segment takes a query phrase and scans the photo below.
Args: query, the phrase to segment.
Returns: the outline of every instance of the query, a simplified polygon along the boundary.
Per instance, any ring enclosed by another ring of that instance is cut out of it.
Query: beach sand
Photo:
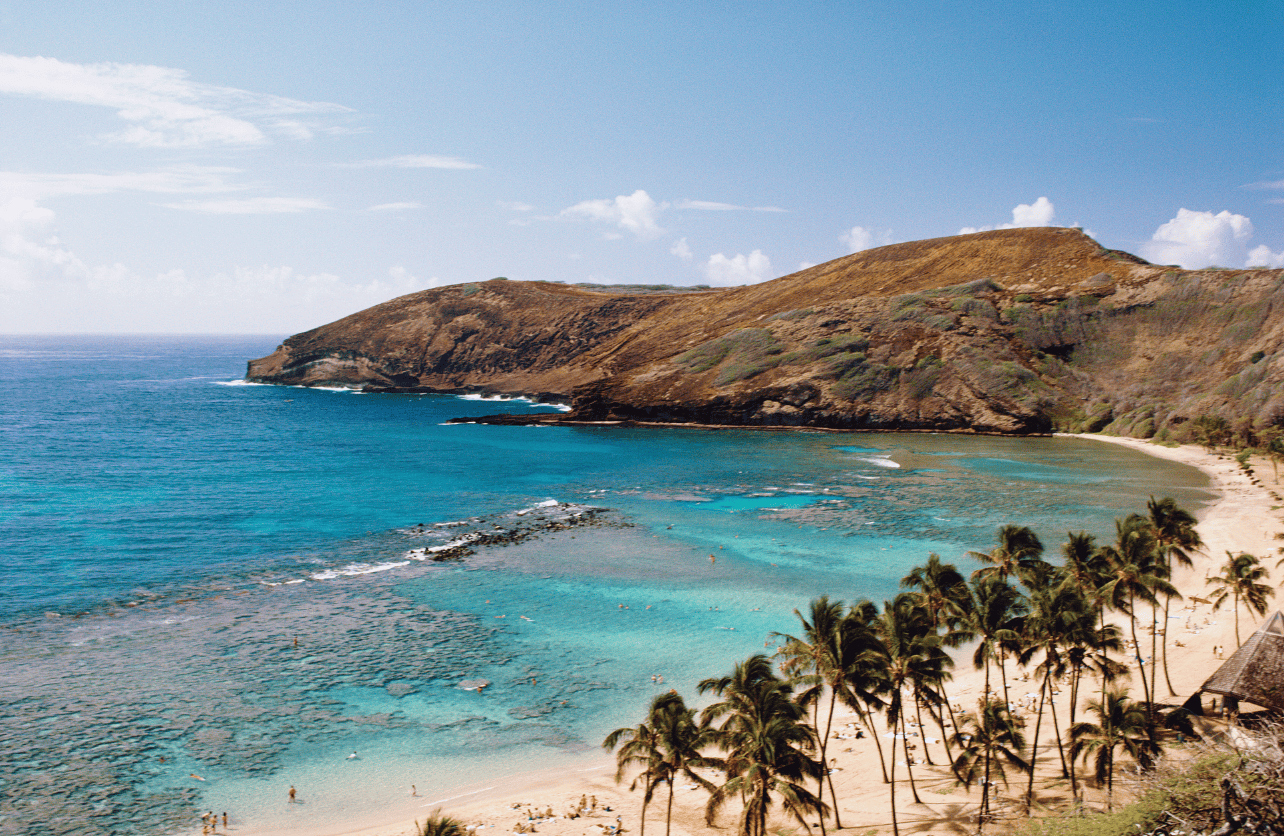
[[[1284,523],[1275,478],[1269,461],[1253,461],[1256,479],[1244,474],[1231,456],[1211,454],[1196,446],[1165,447],[1134,439],[1087,435],[1077,437],[1124,445],[1152,455],[1197,467],[1208,475],[1215,500],[1200,511],[1198,529],[1205,545],[1193,568],[1176,570],[1173,581],[1186,598],[1173,604],[1168,653],[1171,677],[1177,696],[1169,698],[1160,668],[1158,698],[1179,705],[1222,664],[1213,651],[1219,644],[1234,652],[1234,616],[1228,605],[1216,613],[1191,598],[1207,596],[1206,577],[1215,574],[1227,551],[1245,551],[1263,558],[1278,583],[1274,564],[1284,540]],[[506,836],[533,811],[553,810],[557,818],[534,821],[535,831],[544,836],[600,836],[603,827],[621,821],[626,833],[638,833],[642,791],[629,792],[627,782],[615,784],[613,757],[604,751],[600,761],[578,771],[496,776],[494,781],[447,799],[423,798],[422,817],[438,807],[488,836]],[[908,833],[973,833],[980,790],[959,787],[949,771],[938,729],[928,719],[927,750],[936,766],[914,766],[920,804],[914,802],[906,776],[903,752],[898,752],[896,803],[901,829]],[[873,739],[831,739],[829,747],[843,828],[864,834],[892,832],[888,785],[883,782]],[[738,808],[728,804],[714,829],[704,825],[703,812],[708,794],[686,781],[679,782],[674,795],[671,832],[679,836],[735,831]],[[1052,721],[1045,715],[1041,731],[1035,812],[1066,804],[1070,796],[1068,782],[1061,780]],[[413,821],[358,822],[316,829],[301,821],[288,832],[305,836],[391,836],[415,832]],[[983,675],[961,662],[948,689],[950,702],[974,709],[983,689]],[[1012,775],[1010,788],[999,787],[998,813],[1017,818],[1024,817],[1024,776]],[[659,790],[648,809],[646,827],[659,834],[665,826],[666,790]],[[596,797],[598,807],[594,814],[571,819],[564,816],[584,796]],[[1013,701],[1038,689],[1033,675],[1027,682],[1009,673]],[[1261,621],[1242,608],[1240,634],[1245,639]],[[857,716],[839,709],[833,731],[845,734]],[[1089,807],[1104,807],[1104,793],[1090,788],[1085,795]],[[1056,708],[1062,730],[1068,721],[1068,700],[1058,699]],[[276,836],[248,826],[233,826],[229,833]],[[639,705],[639,716],[619,717],[620,726],[635,724],[646,707]],[[769,826],[798,827],[777,814]],[[1050,554],[1060,551],[1060,541],[1045,543]],[[1141,699],[1140,682],[1132,683],[1132,696]],[[1138,497],[1136,511],[1144,512],[1147,497]],[[1093,697],[1091,685],[1081,697],[1081,705]],[[1034,717],[1031,713],[1026,736],[1032,736]],[[1149,649],[1148,632],[1142,639],[1143,651]],[[877,718],[880,735],[887,730]]]

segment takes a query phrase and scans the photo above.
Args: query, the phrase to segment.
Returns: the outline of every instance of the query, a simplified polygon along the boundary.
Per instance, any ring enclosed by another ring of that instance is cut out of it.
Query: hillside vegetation
[[[532,394],[571,402],[574,410],[555,419],[1014,433],[1097,430],[1133,436],[1255,444],[1272,437],[1284,419],[1283,317],[1275,315],[1284,299],[1284,270],[1191,270],[1151,265],[1126,253],[1106,249],[1076,229],[1039,228],[995,231],[888,246],[861,252],[761,284],[716,291],[647,286],[644,292],[497,279],[407,295],[287,339],[272,355],[249,363],[248,379],[275,383],[357,386],[382,390]]]

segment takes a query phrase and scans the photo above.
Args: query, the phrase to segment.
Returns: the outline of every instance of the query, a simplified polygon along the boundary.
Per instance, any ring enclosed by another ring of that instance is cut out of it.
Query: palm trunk
[[[944,713],[951,710],[942,685],[942,704],[933,708],[933,706],[928,706],[929,713],[937,724],[942,736],[942,740],[947,757],[947,761],[951,766],[953,772],[954,760],[949,742],[949,736],[944,723]],[[953,718],[951,713],[951,726],[953,726]]]
[[[669,791],[666,812],[666,832],[665,836],[670,836],[672,806],[674,791],[672,778],[670,778],[668,782]]]
[[[829,734],[827,726],[823,734],[820,730],[819,715],[819,698],[816,699],[814,714],[814,727],[820,737],[819,749],[822,771],[818,778],[818,789],[817,798],[823,802],[825,779],[827,772],[826,748]],[[826,836],[824,815],[820,813],[820,826],[822,836]],[[833,697],[831,693],[831,703],[829,717],[832,723]]]
[[[893,729],[892,761],[890,772],[890,803],[893,827],[893,836],[899,836],[899,830],[896,811],[895,796],[895,790],[896,786],[895,777],[895,732]]]
[[[1166,684],[1168,688],[1170,696],[1176,696],[1176,692],[1174,686],[1172,685],[1169,671],[1167,655],[1167,628],[1169,625],[1169,615],[1171,598],[1166,598],[1164,612],[1164,631],[1161,645],[1163,654],[1163,662]]]
[[[998,652],[998,659],[1003,687],[1004,701],[1005,707],[1010,707],[1010,698],[1008,686],[1008,682],[1006,678],[1005,653],[1001,647]]]
[[[1028,812],[1033,800],[1033,789],[1034,777],[1037,761],[1037,752],[1039,736],[1048,687],[1048,671],[1045,666],[1044,674],[1040,690],[1038,713],[1034,733],[1031,739],[1031,752],[1029,776],[1026,797],[1026,806]]]
[[[917,793],[916,784],[913,773],[912,766],[912,757],[908,745],[908,735],[907,724],[905,720],[905,714],[903,710],[899,712],[900,723],[902,730],[902,742],[907,764],[907,773],[910,780],[913,798],[916,804],[922,804],[921,800]]]
[[[922,702],[916,689],[915,696],[916,717],[926,761],[928,765],[934,765],[927,747],[925,734],[921,716]]]
[[[980,814],[978,817],[978,834],[982,834],[984,824],[988,817],[989,805],[989,798],[991,771],[991,751],[988,739],[984,746],[984,755],[985,765]],[[980,732],[984,729],[978,729]]]
[[[833,779],[826,760],[826,747],[831,731],[836,698],[836,689],[831,689],[831,701],[824,738],[821,745],[821,758],[824,771],[822,776],[828,778],[831,798],[833,802],[833,810],[836,829],[842,829],[836,794],[833,783]],[[824,818],[822,814],[821,818],[822,836],[825,832],[824,827]],[[818,797],[823,801],[823,786]]]
[[[1239,597],[1237,588],[1234,597],[1235,619],[1235,633],[1237,645],[1237,649],[1242,643],[1240,639],[1239,625],[1238,601]]]
[[[1138,673],[1140,674],[1144,697],[1146,699],[1149,711],[1153,713],[1153,705],[1147,680],[1144,661],[1138,665]],[[1140,663],[1139,651],[1140,647],[1136,632],[1136,619],[1135,614],[1130,617],[1130,627],[1133,640],[1134,650],[1134,654]],[[1135,598],[1130,594],[1130,608],[1135,612]]]
[[[1150,680],[1153,689],[1155,693],[1154,698],[1157,703],[1157,654],[1158,632],[1159,628],[1158,621],[1158,611],[1157,602],[1152,605],[1152,623],[1151,627],[1152,637],[1152,654],[1150,662],[1151,667]]]
[[[874,740],[879,758],[884,783],[889,783],[889,775],[880,740],[871,717],[864,708],[858,705],[857,710],[859,716]]]
[[[649,774],[645,783],[643,801],[641,806],[640,817],[639,836],[644,836],[645,828],[645,819],[646,809],[650,799],[652,790],[652,784]]]

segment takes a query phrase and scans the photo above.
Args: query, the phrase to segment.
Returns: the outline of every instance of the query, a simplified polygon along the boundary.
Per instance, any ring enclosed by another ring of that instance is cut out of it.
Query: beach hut
[[[1265,621],[1202,686],[1200,692],[1223,695],[1228,709],[1234,711],[1238,702],[1244,701],[1273,710],[1284,711],[1284,615],[1276,610]]]

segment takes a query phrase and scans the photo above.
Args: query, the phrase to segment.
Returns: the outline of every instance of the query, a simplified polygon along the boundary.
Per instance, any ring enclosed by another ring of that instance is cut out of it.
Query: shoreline
[[[1208,606],[1192,604],[1191,597],[1205,594],[1204,580],[1224,558],[1226,550],[1268,557],[1276,555],[1276,534],[1284,531],[1273,477],[1255,461],[1258,472],[1268,474],[1255,485],[1230,456],[1211,454],[1195,446],[1164,447],[1139,439],[1077,434],[1059,436],[1118,444],[1149,455],[1194,467],[1207,475],[1213,500],[1196,513],[1205,550],[1194,555],[1195,567],[1175,570],[1173,581],[1186,599],[1174,604],[1175,619],[1184,619],[1187,627],[1169,642],[1169,665],[1178,702],[1197,689],[1220,663],[1211,653],[1214,645],[1233,645],[1233,613],[1224,608],[1214,615]],[[584,768],[568,773],[565,768],[498,776],[479,789],[465,788],[446,799],[423,799],[421,818],[437,808],[490,836],[510,833],[528,809],[554,809],[556,819],[535,822],[537,831],[548,836],[598,836],[620,816],[626,831],[637,829],[641,792],[628,792],[628,783],[614,784],[614,757],[603,750],[599,759],[586,755]],[[859,742],[839,737],[826,754],[836,759],[834,776],[845,830],[891,832],[889,797],[872,743],[868,737]],[[954,785],[940,744],[927,750],[937,765],[913,768],[922,804],[915,804],[905,781],[904,752],[897,767],[897,807],[902,827],[923,831],[967,825],[979,800],[979,787],[969,791]],[[735,831],[735,810],[724,811],[715,829],[703,825],[704,792],[686,787],[682,781],[674,794],[672,831],[676,836]],[[292,828],[287,832],[309,836],[398,836],[415,832],[413,819],[390,817],[378,822],[329,823],[319,827]],[[982,674],[960,664],[949,687],[948,699],[967,708],[981,695]],[[1057,757],[1047,716],[1040,734],[1039,780],[1049,779]],[[562,813],[575,806],[581,796],[596,797],[599,807],[595,816],[567,819]],[[666,792],[658,791],[648,810],[648,825],[663,827]],[[1066,801],[1068,788],[1037,789],[1038,802],[1055,808]],[[857,718],[840,709],[833,730],[840,732]],[[1000,796],[1009,804],[1025,783],[1015,780]],[[1013,700],[1033,687],[1013,675]],[[273,836],[279,831],[234,827],[229,832]],[[1246,636],[1259,621],[1241,616],[1241,633]],[[1091,806],[1105,796],[1090,789],[1085,796]],[[1068,719],[1068,706],[1058,707],[1063,730]],[[925,734],[930,744],[940,733],[929,727]],[[1049,544],[1046,551],[1054,554],[1061,544]],[[1145,498],[1139,497],[1137,511],[1144,510]],[[1157,697],[1164,699],[1162,678]],[[1141,697],[1134,684],[1133,697]]]

